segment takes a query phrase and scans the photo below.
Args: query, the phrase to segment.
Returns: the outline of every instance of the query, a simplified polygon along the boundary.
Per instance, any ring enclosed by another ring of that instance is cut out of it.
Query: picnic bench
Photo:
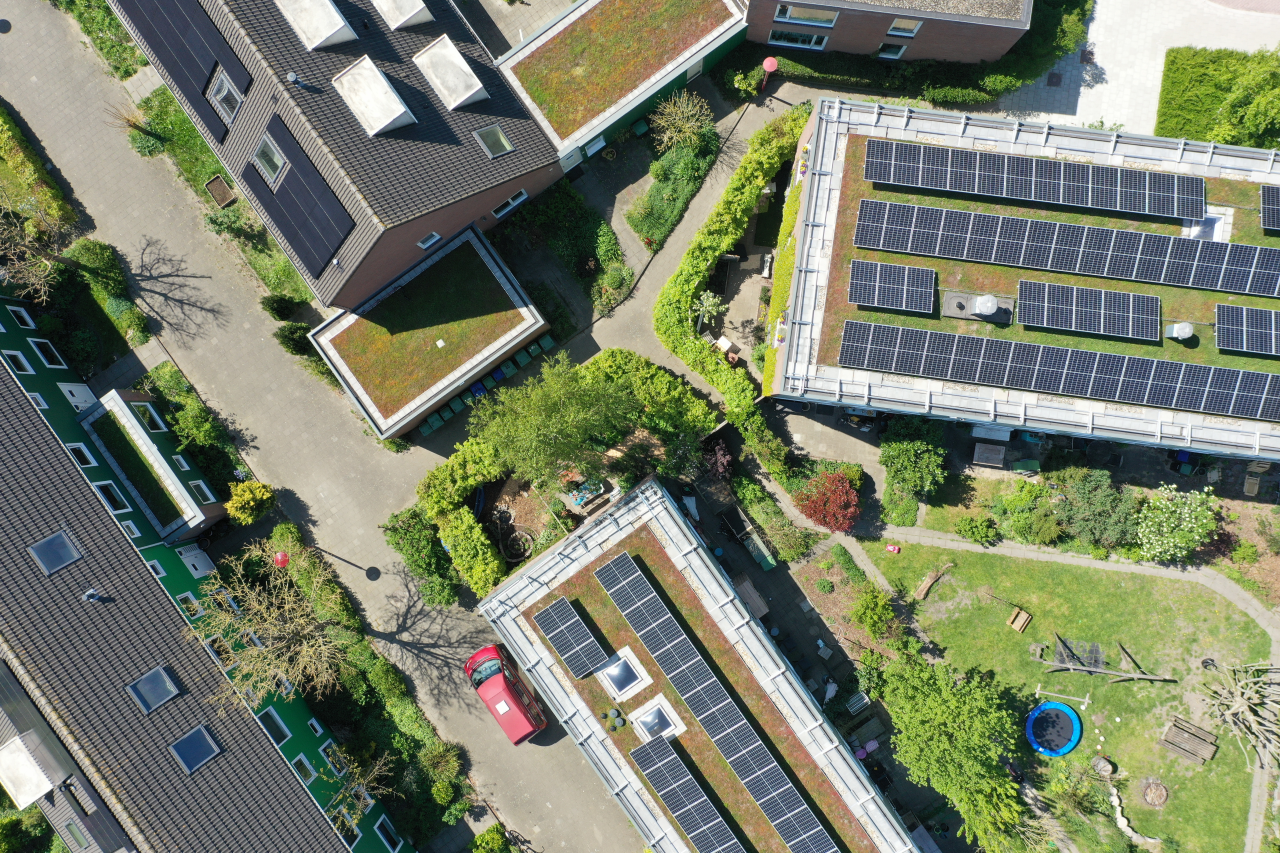
[[[1020,633],[1024,633],[1032,618],[1031,614],[1015,606],[1013,613],[1006,623]]]
[[[1162,735],[1159,743],[1168,750],[1200,765],[1213,758],[1217,749],[1217,736],[1175,715]]]

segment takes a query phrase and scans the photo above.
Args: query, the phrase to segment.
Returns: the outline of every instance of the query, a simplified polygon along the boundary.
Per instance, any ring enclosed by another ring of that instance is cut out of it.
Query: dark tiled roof
[[[227,0],[228,6],[281,80],[292,70],[309,86],[307,90],[289,89],[294,100],[378,216],[390,227],[557,161],[555,149],[450,3],[433,0],[427,4],[436,21],[392,32],[369,0],[337,0],[337,6],[358,36],[357,40],[309,52],[272,0]],[[418,122],[370,139],[330,81],[336,75],[366,53],[376,62]],[[466,58],[490,97],[449,112],[412,60],[413,55],[441,35],[447,35]],[[499,122],[516,151],[491,161],[472,133]]]
[[[264,732],[246,713],[220,714],[207,700],[224,680],[208,656],[182,635],[186,623],[10,373],[0,368],[0,426],[6,449],[0,474],[0,633],[61,719],[153,849],[167,853],[182,851],[261,853],[265,851],[346,851],[345,847]],[[159,664],[166,664],[178,679],[183,694],[145,716],[124,690],[126,685]],[[188,777],[170,753],[168,746],[197,725],[207,724],[223,752]],[[64,526],[85,556],[47,578],[25,549]],[[80,596],[93,587],[107,600],[86,604]]]

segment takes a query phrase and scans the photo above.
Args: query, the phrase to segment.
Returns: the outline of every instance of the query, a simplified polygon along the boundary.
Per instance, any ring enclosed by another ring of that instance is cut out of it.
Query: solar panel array
[[[629,753],[662,802],[699,853],[744,853],[744,849],[665,737],[656,737],[634,749]]]
[[[1280,230],[1280,186],[1264,185],[1260,188],[1261,196],[1261,218],[1262,228]]]
[[[1280,421],[1280,375],[1041,345],[851,321],[845,321],[839,357],[839,366],[922,376],[967,383],[973,383],[1246,418]]]
[[[1250,308],[1234,305],[1216,304],[1215,340],[1219,349],[1271,355],[1280,354],[1280,312],[1266,309]]]
[[[933,312],[936,273],[933,269],[856,260],[851,261],[849,302],[853,304],[925,313]]]
[[[1197,220],[1205,218],[1205,179],[1198,177],[1061,161],[868,138],[863,177],[868,181],[1041,202]]]
[[[1154,341],[1160,340],[1160,299],[1154,296],[1032,281],[1021,280],[1018,285],[1017,320],[1025,325]]]
[[[854,239],[856,247],[1063,272],[1275,297],[1280,283],[1280,249],[1243,244],[1204,241],[1149,233],[1109,229],[862,199]]]
[[[569,601],[563,596],[535,614],[534,620],[574,678],[581,678],[595,670],[606,662],[607,656]]]
[[[792,853],[836,853],[837,847],[750,724],[628,553],[624,553],[596,571],[595,575],[666,676]]]

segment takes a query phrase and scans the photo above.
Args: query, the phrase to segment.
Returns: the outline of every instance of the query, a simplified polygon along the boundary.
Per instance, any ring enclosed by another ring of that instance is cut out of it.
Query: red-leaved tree
[[[804,515],[817,524],[834,531],[848,532],[859,517],[860,509],[858,494],[847,476],[840,471],[827,471],[815,477],[797,497],[796,504]]]

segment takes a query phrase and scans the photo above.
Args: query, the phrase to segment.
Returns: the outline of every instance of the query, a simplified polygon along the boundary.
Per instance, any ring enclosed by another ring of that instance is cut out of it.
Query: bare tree
[[[329,759],[339,766],[341,776],[327,767],[322,768],[320,776],[339,788],[326,808],[326,813],[334,824],[340,828],[346,827],[352,832],[357,831],[358,825],[375,798],[390,796],[400,796],[400,792],[384,783],[392,773],[393,761],[389,753],[384,752],[368,763],[360,762],[346,750],[335,745],[330,748]]]
[[[1247,740],[1263,762],[1280,757],[1280,669],[1265,662],[1219,668],[1211,679],[1201,687],[1209,698],[1209,715],[1224,724],[1245,750],[1243,741]]]
[[[300,590],[287,571],[275,566],[269,544],[260,540],[226,563],[220,574],[212,575],[201,585],[203,614],[190,629],[190,635],[201,644],[220,637],[213,647],[221,659],[223,651],[233,659],[222,661],[230,682],[213,699],[226,709],[242,706],[242,697],[248,697],[251,705],[276,691],[292,699],[294,684],[315,695],[324,696],[338,685],[343,668],[349,666],[344,648],[355,639],[348,628],[317,614],[339,612],[325,597],[341,594],[337,586],[320,583],[322,572],[316,571],[315,589]]]
[[[34,203],[26,203],[0,187],[0,259],[3,263],[2,277],[13,295],[43,304],[47,303],[58,281],[59,265],[80,269],[80,264],[59,254],[70,238],[67,226],[49,217]]]

